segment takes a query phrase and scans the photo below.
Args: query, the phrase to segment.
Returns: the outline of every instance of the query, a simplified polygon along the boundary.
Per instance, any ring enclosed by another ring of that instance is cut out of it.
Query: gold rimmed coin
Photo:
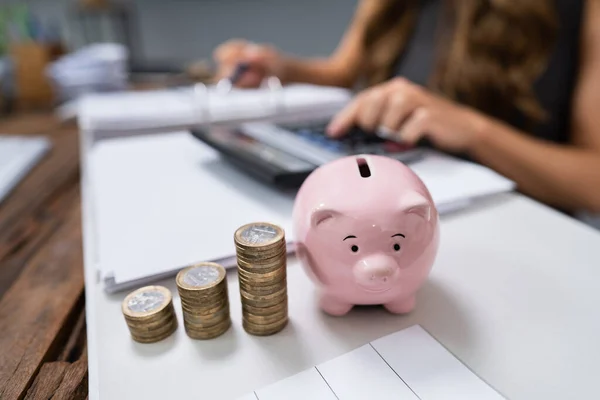
[[[268,261],[273,261],[283,256],[287,253],[287,249],[285,245],[281,245],[270,250],[265,250],[261,248],[259,252],[254,248],[241,248],[237,247],[236,251],[239,255],[238,260],[251,264],[261,263],[262,264],[270,262]]]
[[[146,344],[150,343],[154,343],[165,339],[172,335],[173,332],[165,332],[165,333],[152,337],[148,338],[148,337],[136,335],[137,334],[132,334],[132,338],[137,342]]]
[[[242,322],[243,327],[247,333],[258,336],[267,336],[272,335],[281,331],[286,326],[288,322],[288,317],[279,321],[275,323],[262,325],[260,324],[255,324],[250,322],[244,318]]]
[[[276,271],[266,274],[260,274],[248,273],[243,269],[238,267],[238,277],[239,281],[245,283],[249,285],[264,286],[269,286],[275,284],[281,283],[287,279],[287,275],[285,271],[286,270]]]
[[[231,326],[231,320],[227,319],[218,324],[208,327],[203,328],[199,328],[195,325],[189,324],[184,321],[184,327],[188,336],[193,339],[202,340],[207,340],[215,338],[225,333]]]
[[[250,293],[241,289],[240,291],[241,296],[246,299],[255,302],[268,302],[277,299],[283,298],[287,296],[287,288],[282,285],[282,287],[278,287],[276,291],[268,294],[260,293]]]
[[[245,315],[251,314],[257,316],[267,316],[278,313],[279,311],[286,310],[287,313],[287,301],[282,303],[278,303],[273,306],[267,307],[255,307],[251,305],[247,304],[242,304],[242,309]]]
[[[267,308],[279,306],[283,307],[287,305],[287,295],[282,296],[282,297],[267,301],[255,301],[246,299],[242,297],[242,302],[247,305],[257,308]]]
[[[176,281],[179,290],[188,291],[200,292],[209,290],[217,287],[217,285],[225,279],[226,273],[224,267],[216,263],[206,262],[190,266],[183,269],[177,274]]]
[[[172,300],[171,292],[167,288],[160,286],[148,286],[137,289],[126,296],[122,303],[122,312],[132,338],[136,341],[143,343],[153,343],[164,339],[172,334],[177,329],[178,324]]]
[[[243,328],[250,334],[263,336],[279,332],[287,323],[288,316],[287,287],[287,254],[285,236],[283,229],[276,225],[264,222],[259,222],[244,225],[235,231],[234,238],[237,258],[239,289],[242,306]]]
[[[182,301],[182,311],[185,313],[192,314],[200,316],[212,315],[224,309],[228,309],[228,299],[222,299],[217,303],[209,305],[204,306],[200,305],[201,306],[195,305],[189,305]]]
[[[278,271],[282,272],[280,267],[283,263],[287,263],[286,257],[281,257],[275,262],[267,264],[262,265],[252,264],[247,264],[240,260],[238,260],[238,268],[242,269],[246,272],[250,273],[254,273],[263,275],[276,272]]]
[[[265,325],[274,324],[283,320],[287,317],[287,310],[282,308],[279,312],[265,316],[258,315],[248,314],[244,317],[249,323],[257,325]]]
[[[240,280],[239,284],[240,286],[240,290],[244,292],[259,295],[270,295],[275,293],[281,290],[282,286],[285,287],[287,282],[285,280],[278,282],[274,284],[261,286],[261,285],[248,284],[241,280]]]
[[[235,239],[235,243],[239,250],[246,251],[244,250],[260,249],[264,252],[281,245],[281,241],[284,240],[284,231],[276,225],[264,222],[245,224],[237,230],[234,235]]]
[[[219,264],[210,262],[204,262],[183,269],[177,274],[176,281],[181,300],[181,304],[184,320],[184,326],[186,333],[190,338],[204,340],[216,338],[226,332],[231,325],[226,274],[225,268]]]

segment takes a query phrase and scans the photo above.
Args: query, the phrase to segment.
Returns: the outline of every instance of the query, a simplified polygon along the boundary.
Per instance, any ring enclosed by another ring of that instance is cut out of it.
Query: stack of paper
[[[457,159],[437,153],[432,152],[423,160],[410,165],[411,169],[421,178],[430,191],[439,213],[444,214],[455,210],[464,209],[480,198],[496,193],[514,190],[515,184],[492,170],[477,164],[461,161]]]
[[[416,325],[373,341],[357,349],[251,393],[237,400],[308,400],[358,400],[369,399],[386,400],[390,399],[425,400],[500,400],[505,398],[482,380],[457,359],[419,325]]]
[[[237,124],[243,122],[261,120],[286,121],[305,118],[328,118],[346,105],[351,98],[352,92],[341,88],[306,85],[291,85],[275,90],[265,88],[253,89],[234,89],[229,92],[225,92],[212,85],[201,91],[196,87],[190,87],[164,90],[99,94],[90,95],[81,99],[75,108],[71,105],[62,109],[77,113],[81,125],[87,129],[93,129],[95,133],[116,133],[154,130],[185,129],[204,124]]]
[[[127,68],[128,51],[124,45],[112,43],[95,43],[68,54],[51,63],[46,69],[46,73],[56,90],[60,101],[70,101],[88,93],[121,91],[126,89],[128,77]]]
[[[193,262],[219,260],[227,266],[235,266],[233,232],[243,224],[261,220],[278,224],[284,228],[288,242],[293,242],[292,223],[292,211],[295,193],[285,193],[255,180],[221,159],[218,153],[193,137],[187,132],[180,132],[104,140],[98,143],[89,155],[89,173],[96,247],[100,272],[108,290],[113,291],[174,274],[177,270]],[[474,198],[511,190],[513,183],[486,168],[433,153],[411,166],[429,188],[439,210],[443,213],[461,207]]]

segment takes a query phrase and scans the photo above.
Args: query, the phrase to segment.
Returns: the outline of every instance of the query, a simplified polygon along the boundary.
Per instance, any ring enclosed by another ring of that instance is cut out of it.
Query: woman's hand
[[[267,45],[261,45],[242,40],[230,40],[218,46],[214,52],[213,57],[217,64],[217,79],[227,78],[231,76],[240,63],[246,63],[249,67],[247,71],[243,73],[235,85],[239,87],[258,87],[266,76],[277,76],[282,80],[283,58],[275,48]]]
[[[328,134],[333,137],[342,137],[350,127],[357,126],[368,132],[376,132],[391,139],[413,144],[425,137],[436,147],[449,152],[468,152],[485,132],[491,120],[482,114],[436,95],[425,89],[402,78],[398,78],[366,90],[360,94],[332,120],[327,129]]]

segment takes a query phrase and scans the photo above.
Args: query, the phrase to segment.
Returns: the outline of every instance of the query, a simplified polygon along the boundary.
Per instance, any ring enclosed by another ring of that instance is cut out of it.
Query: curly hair
[[[535,123],[545,119],[546,114],[535,95],[533,88],[536,79],[544,70],[554,44],[558,27],[556,11],[550,0],[445,0],[444,4],[436,52],[436,65],[428,83],[429,88],[447,97],[471,106],[496,117],[504,118],[516,109],[529,121]],[[370,0],[378,2],[376,10],[369,20],[363,39],[363,44],[366,54],[365,77],[368,84],[377,84],[389,78],[412,32],[419,10],[419,0]]]

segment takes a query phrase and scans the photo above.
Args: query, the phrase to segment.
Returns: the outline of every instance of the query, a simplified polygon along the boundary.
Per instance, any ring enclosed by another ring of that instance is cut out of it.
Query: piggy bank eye
[[[400,244],[396,243],[393,247],[394,251],[400,251],[401,247]]]
[[[357,253],[359,249],[357,245],[352,245],[351,247],[351,251],[356,253],[356,251]]]

